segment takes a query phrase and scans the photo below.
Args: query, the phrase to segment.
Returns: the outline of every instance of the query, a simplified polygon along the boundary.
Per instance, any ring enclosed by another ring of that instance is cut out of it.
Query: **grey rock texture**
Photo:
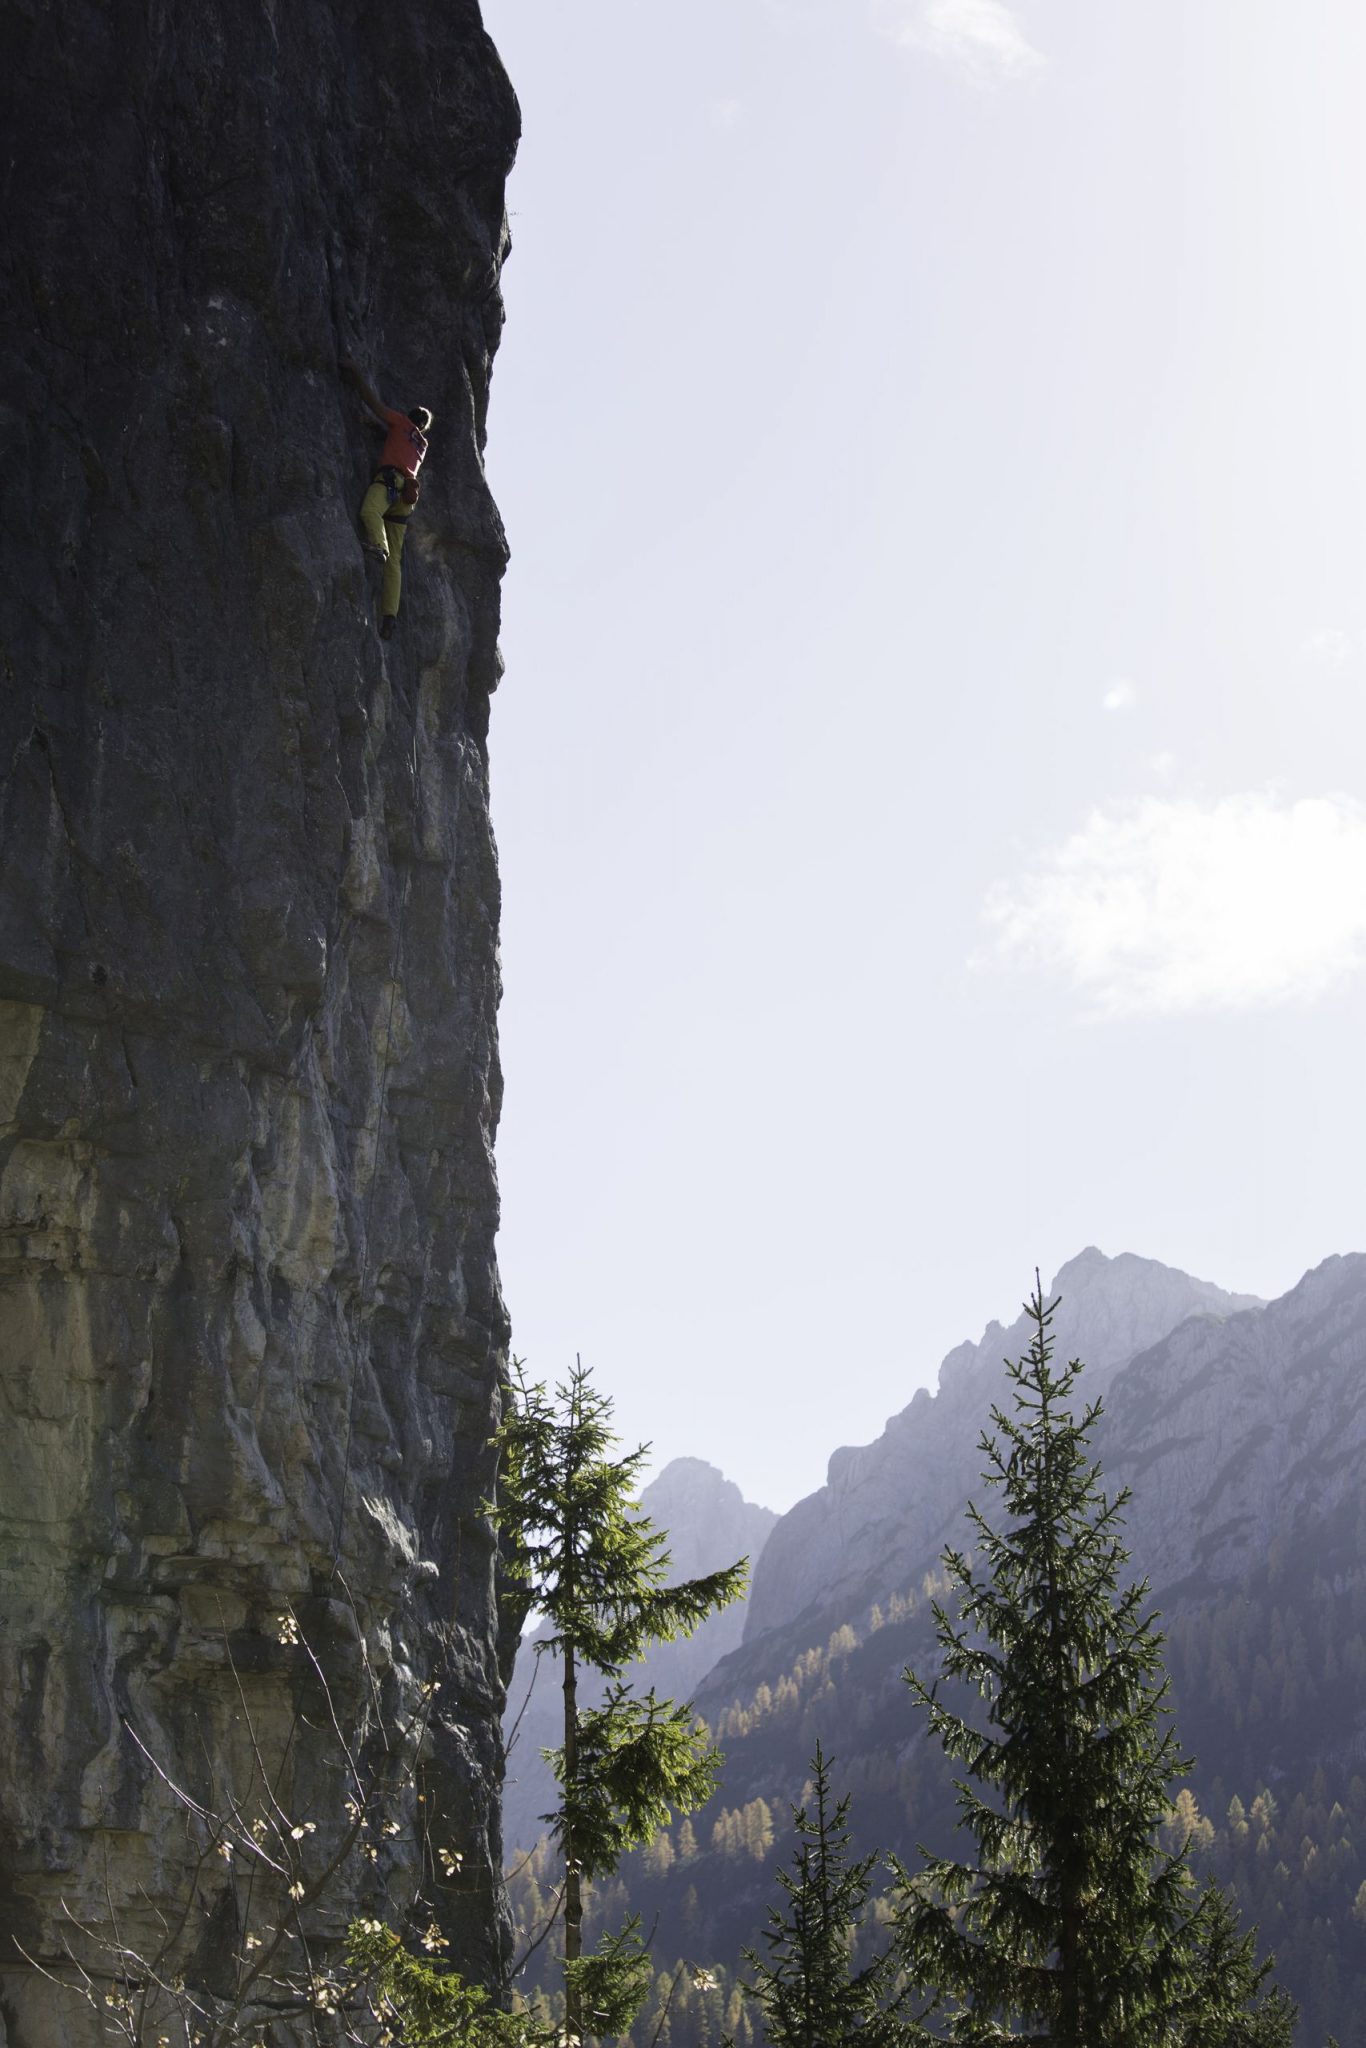
[[[836,1450],[829,1462],[827,1484],[781,1517],[756,1572],[745,1627],[745,1643],[794,1622],[804,1613],[855,1618],[858,1604],[906,1590],[936,1556],[977,1484],[982,1462],[977,1446],[991,1407],[1005,1393],[1004,1359],[1017,1357],[1029,1342],[1023,1316],[1007,1330],[993,1321],[978,1344],[964,1343],[943,1359],[936,1395],[922,1387],[872,1445]],[[1087,1395],[1102,1392],[1125,1363],[1193,1316],[1218,1320],[1257,1303],[1255,1297],[1231,1294],[1170,1267],[1129,1254],[1111,1258],[1091,1246],[1059,1270],[1049,1294],[1063,1297],[1054,1324],[1059,1351],[1087,1361]]]
[[[496,1793],[503,1697],[486,1497],[507,1327],[494,1258],[498,876],[489,816],[486,743],[506,545],[481,462],[518,107],[472,0],[422,0],[382,10],[350,0],[98,0],[8,0],[4,13],[0,404],[6,559],[0,606],[0,2028],[13,2048],[80,2042],[79,2019],[15,1954],[59,1955],[63,1905],[102,1925],[112,1895],[140,1940],[186,1893],[189,1853],[175,1804],[123,1725],[197,1795],[244,1768],[243,1700],[295,1806],[331,1827],[339,1797],[325,1742],[287,1741],[307,1691],[303,1653],[278,1642],[275,1617],[291,1603],[342,1698],[358,1688],[360,1639],[394,1713],[429,1674],[443,1686],[425,1767],[430,1805],[465,1865],[439,1902],[456,1961],[495,1984],[506,1964]],[[357,354],[387,403],[429,405],[437,423],[408,551],[401,634],[382,649],[354,517],[379,441],[336,373],[340,353]],[[231,1920],[228,1872],[209,1872],[195,1911]],[[396,1898],[410,1877],[402,1848],[379,1869]]]
[[[671,1567],[668,1578],[676,1582],[720,1569],[748,1555],[753,1569],[778,1518],[773,1511],[745,1500],[737,1486],[704,1460],[688,1457],[672,1460],[641,1493],[641,1506],[656,1526],[668,1532]],[[533,1647],[543,1631],[534,1632],[523,1640],[509,1692],[506,1727],[509,1737],[508,1777],[504,1797],[504,1832],[508,1851],[530,1848],[544,1831],[539,1818],[553,1807],[556,1795],[553,1777],[540,1752],[562,1741],[562,1710],[559,1661],[548,1651],[538,1658]],[[661,1698],[688,1699],[716,1663],[741,1643],[746,1602],[743,1598],[708,1618],[689,1638],[657,1645],[626,1675],[639,1694],[654,1688]],[[585,1686],[580,1693],[585,1702],[600,1695]]]
[[[1191,1320],[1132,1362],[1113,1384],[1095,1443],[1110,1491],[1131,1487],[1125,1542],[1162,1601],[1239,1582],[1267,1558],[1274,1546],[1311,1541],[1339,1510],[1360,1503],[1366,1462],[1366,1254],[1333,1257],[1311,1270],[1288,1295],[1222,1322]]]

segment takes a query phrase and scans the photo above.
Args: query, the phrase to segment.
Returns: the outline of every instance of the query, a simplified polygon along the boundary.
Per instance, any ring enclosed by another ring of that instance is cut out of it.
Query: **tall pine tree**
[[[931,1857],[917,1879],[902,1872],[901,1951],[910,1976],[935,2001],[939,2034],[956,2042],[1047,2042],[1055,2048],[1151,2048],[1185,2041],[1206,2048],[1243,2039],[1256,1972],[1208,1970],[1230,1933],[1210,1894],[1197,1897],[1184,1846],[1164,1855],[1155,1838],[1171,1807],[1171,1787],[1188,1769],[1166,1715],[1162,1646],[1146,1583],[1124,1583],[1127,1555],[1118,1533],[1127,1493],[1107,1502],[1088,1448],[1101,1404],[1071,1413],[1080,1362],[1054,1369],[1051,1322],[1058,1303],[1046,1302],[1036,1276],[1029,1352],[1009,1368],[1016,1413],[991,1412],[997,1435],[982,1437],[987,1482],[1000,1494],[1000,1526],[970,1506],[975,1556],[948,1549],[943,1560],[959,1598],[956,1620],[935,1605],[943,1673],[931,1686],[905,1673],[938,1741],[966,1770],[958,1785],[960,1820],[975,1848],[971,1858]],[[967,1686],[985,1702],[985,1727],[940,1698],[944,1680]]]
[[[635,1694],[622,1673],[652,1643],[679,1638],[743,1592],[748,1560],[681,1584],[667,1585],[667,1537],[636,1506],[637,1483],[649,1446],[621,1455],[611,1426],[612,1402],[594,1389],[578,1359],[568,1381],[551,1393],[520,1380],[515,1400],[495,1439],[500,1455],[496,1518],[507,1537],[511,1571],[551,1626],[536,1650],[559,1655],[563,1688],[563,1744],[551,1757],[562,1796],[555,1814],[547,1815],[563,1868],[565,2039],[625,2032],[647,1992],[651,1971],[633,1921],[583,1955],[583,1884],[613,1872],[625,1851],[649,1842],[675,1811],[687,1812],[706,1802],[715,1786],[719,1757],[688,1705]],[[600,1705],[581,1706],[578,1687],[584,1669],[609,1682]]]

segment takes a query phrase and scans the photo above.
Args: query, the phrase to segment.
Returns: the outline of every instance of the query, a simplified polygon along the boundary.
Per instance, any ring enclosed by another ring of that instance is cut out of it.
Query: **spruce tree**
[[[756,1980],[741,1987],[762,2008],[765,2038],[772,2048],[899,2048],[919,2038],[918,2029],[901,2014],[904,1996],[895,1985],[896,1958],[887,1950],[859,1971],[852,1968],[851,1943],[867,1902],[876,1855],[853,1860],[847,1823],[849,1797],[831,1806],[829,1769],[819,1743],[812,1761],[812,1802],[792,1809],[797,1845],[791,1869],[780,1868],[776,1878],[784,1896],[781,1905],[770,1908],[766,1958],[750,1947],[743,1952]]]
[[[933,1686],[905,1673],[939,1743],[966,1771],[957,1784],[960,1820],[976,1852],[970,1858],[932,1857],[914,1881],[901,1871],[900,1948],[909,1974],[934,2000],[940,2034],[958,2042],[1046,2042],[1060,2048],[1149,2048],[1182,2041],[1203,2048],[1242,2040],[1252,1984],[1243,1969],[1212,1976],[1207,1967],[1221,1940],[1211,1895],[1196,1897],[1185,1844],[1165,1855],[1156,1846],[1157,1831],[1171,1810],[1171,1786],[1189,1770],[1167,1716],[1161,1641],[1146,1582],[1124,1582],[1127,1553],[1118,1535],[1127,1492],[1108,1502],[1088,1447],[1101,1404],[1070,1410],[1081,1363],[1053,1367],[1052,1316],[1037,1280],[1027,1311],[1034,1333],[1026,1356],[1008,1365],[1016,1413],[991,1410],[996,1436],[982,1436],[986,1480],[1000,1494],[1000,1524],[969,1507],[975,1556],[949,1549],[943,1559],[958,1598],[957,1619],[934,1607],[943,1670]],[[985,1728],[941,1699],[944,1680],[967,1686],[985,1703]]]
[[[667,1537],[636,1506],[637,1481],[650,1447],[622,1455],[611,1427],[612,1402],[594,1389],[579,1360],[566,1382],[553,1392],[519,1379],[514,1402],[494,1440],[500,1455],[496,1519],[506,1536],[510,1571],[521,1584],[525,1606],[537,1608],[551,1625],[536,1651],[557,1653],[563,1674],[563,1744],[550,1757],[562,1796],[555,1813],[547,1815],[563,1871],[565,2035],[569,2042],[626,2031],[649,1987],[650,1969],[634,1920],[583,1955],[583,1885],[614,1870],[627,1849],[647,1844],[672,1815],[704,1805],[715,1786],[720,1757],[688,1705],[634,1693],[622,1674],[651,1644],[684,1636],[743,1591],[748,1560],[680,1584],[667,1585]],[[609,1682],[600,1704],[584,1708],[578,1699],[579,1675],[586,1670]]]
[[[1195,1949],[1195,1993],[1192,2008],[1178,2029],[1182,2048],[1293,2048],[1297,2007],[1280,1988],[1267,1985],[1274,1961],[1256,1962],[1256,1930],[1241,1931],[1236,1911],[1227,1894],[1215,1885],[1208,1886]],[[1224,1995],[1212,2011],[1204,1993],[1207,1986],[1221,1985]]]

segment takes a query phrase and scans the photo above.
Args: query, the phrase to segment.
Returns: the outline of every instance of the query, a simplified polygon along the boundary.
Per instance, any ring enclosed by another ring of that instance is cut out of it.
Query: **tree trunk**
[[[565,1931],[566,1999],[565,2032],[569,2043],[583,2042],[582,2003],[568,1966],[580,1958],[582,1946],[582,1901],[580,1873],[572,1819],[577,1790],[577,1682],[573,1647],[566,1642],[563,1649],[564,1743],[564,1823],[562,1833],[562,1845],[565,1861]]]

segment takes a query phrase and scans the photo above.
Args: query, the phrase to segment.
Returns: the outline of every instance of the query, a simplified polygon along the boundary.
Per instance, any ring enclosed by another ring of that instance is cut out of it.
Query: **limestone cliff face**
[[[505,543],[481,461],[517,107],[473,0],[374,8],[354,0],[102,0],[98,6],[14,0],[5,8],[3,315],[0,397],[6,569],[0,599],[0,2034],[16,2048],[79,2040],[76,2008],[59,2006],[15,1954],[57,1955],[63,1907],[102,1923],[112,1894],[138,1934],[185,1892],[188,1849],[172,1800],[124,1726],[197,1794],[242,1756],[242,1684],[291,1800],[326,1819],[337,1804],[335,1762],[289,1735],[307,1673],[274,1621],[289,1602],[341,1691],[358,1682],[358,1633],[395,1711],[426,1676],[441,1678],[428,1788],[464,1871],[439,1899],[456,1961],[492,1981],[505,1964],[495,1795],[502,1700],[486,1497],[506,1328],[494,1257],[498,889],[485,750]],[[379,444],[336,369],[350,351],[389,404],[430,406],[436,425],[408,555],[401,635],[382,648],[354,514]],[[196,1911],[232,1919],[227,1874],[207,1874]]]

